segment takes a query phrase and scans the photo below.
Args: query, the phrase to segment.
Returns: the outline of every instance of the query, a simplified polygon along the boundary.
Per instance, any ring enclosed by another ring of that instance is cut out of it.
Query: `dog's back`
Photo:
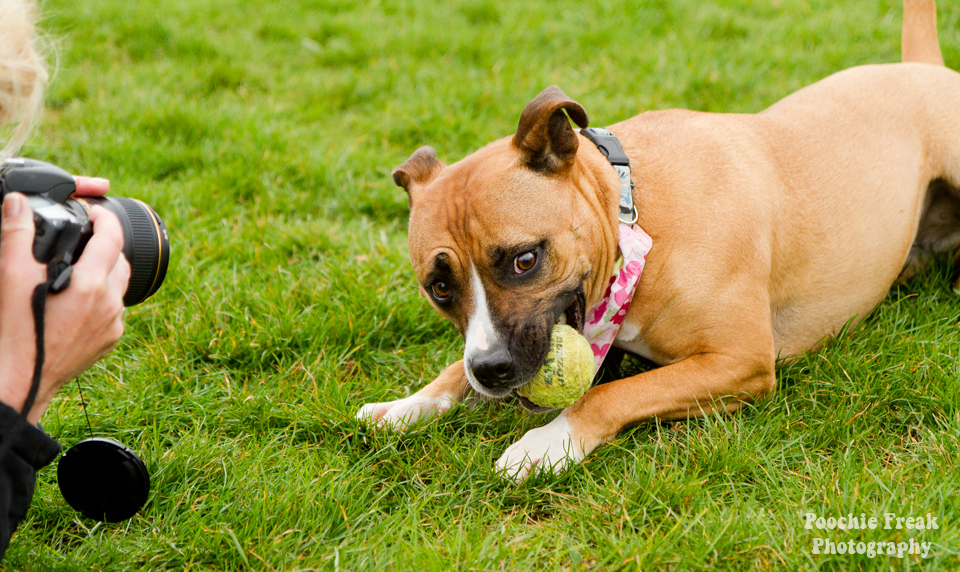
[[[936,8],[933,0],[905,0],[902,34],[902,63],[856,67],[834,75],[791,95],[755,117],[764,125],[781,171],[783,207],[806,215],[782,218],[792,226],[778,231],[792,243],[784,250],[790,254],[780,267],[799,276],[820,275],[820,281],[786,281],[778,304],[774,301],[774,323],[785,354],[806,349],[824,335],[840,328],[846,320],[863,318],[885,295],[890,283],[912,277],[928,253],[948,251],[960,245],[960,75],[944,66],[936,29]],[[810,161],[809,153],[820,154],[817,160]]]
[[[688,261],[674,259],[662,269],[655,253],[648,259],[650,276],[694,273],[706,278],[697,260],[728,260],[723,252],[738,251],[742,259],[766,260],[770,284],[770,310],[777,353],[784,356],[806,351],[853,319],[862,319],[881,301],[898,277],[913,272],[925,252],[950,250],[960,243],[960,75],[943,66],[937,39],[935,9],[931,0],[908,0],[905,4],[903,57],[906,63],[861,66],[840,72],[790,95],[757,115],[699,113],[682,110],[652,111],[611,127],[643,160],[639,179],[650,183],[640,194],[643,227],[663,240],[692,245],[696,252]],[[729,222],[723,232],[708,221],[720,218]],[[714,296],[708,287],[702,296]]]
[[[860,67],[846,70],[791,95],[756,117],[765,124],[780,165],[793,165],[784,171],[784,207],[807,215],[786,218],[796,226],[785,234],[794,243],[781,267],[800,276],[820,275],[822,279],[811,283],[808,279],[785,282],[779,306],[774,300],[774,324],[786,354],[804,349],[851,318],[861,319],[885,296],[888,286],[899,276],[901,282],[914,274],[927,254],[952,250],[960,244],[960,74],[945,68],[937,35],[936,7],[933,0],[905,0],[901,47],[903,63]],[[801,154],[819,152],[821,160],[807,162]]]

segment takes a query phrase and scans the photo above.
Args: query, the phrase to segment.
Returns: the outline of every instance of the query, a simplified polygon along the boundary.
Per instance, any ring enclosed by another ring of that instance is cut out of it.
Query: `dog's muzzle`
[[[506,347],[498,346],[487,351],[473,356],[468,365],[469,369],[477,383],[482,386],[484,392],[494,397],[506,396],[517,384],[517,367],[512,357]]]
[[[465,357],[464,365],[468,379],[476,391],[489,397],[498,398],[506,397],[534,377],[543,365],[548,352],[554,324],[564,323],[582,332],[585,313],[585,300],[581,287],[558,298],[552,309],[525,323],[509,325],[498,332],[497,341],[480,351],[475,347]]]

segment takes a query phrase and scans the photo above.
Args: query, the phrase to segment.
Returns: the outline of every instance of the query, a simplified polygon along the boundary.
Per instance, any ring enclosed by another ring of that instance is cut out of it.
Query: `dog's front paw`
[[[449,396],[433,397],[427,397],[414,394],[406,398],[389,402],[364,404],[355,416],[359,419],[369,421],[378,427],[401,431],[405,430],[419,420],[429,418],[443,413],[450,409],[455,402]]]
[[[537,471],[560,472],[570,465],[579,463],[586,455],[582,441],[575,435],[564,413],[562,413],[547,425],[529,431],[518,441],[509,447],[496,463],[496,469],[506,478],[519,482]]]

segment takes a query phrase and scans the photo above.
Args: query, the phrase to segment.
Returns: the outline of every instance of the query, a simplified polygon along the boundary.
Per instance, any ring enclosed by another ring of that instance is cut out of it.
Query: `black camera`
[[[166,229],[161,219],[151,207],[138,200],[118,197],[86,198],[70,198],[76,187],[73,176],[56,166],[39,160],[16,158],[9,158],[0,167],[0,202],[9,192],[19,192],[27,197],[34,214],[36,229],[33,252],[37,261],[46,264],[58,264],[68,269],[79,257],[94,231],[87,212],[95,205],[100,205],[113,213],[120,221],[124,238],[123,253],[132,269],[127,290],[123,300],[125,306],[137,305],[156,292],[165,278],[169,257],[169,243]],[[65,287],[70,273],[65,273],[61,288]]]

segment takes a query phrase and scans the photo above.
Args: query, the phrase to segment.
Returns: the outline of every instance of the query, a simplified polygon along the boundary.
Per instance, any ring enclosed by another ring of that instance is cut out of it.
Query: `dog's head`
[[[392,173],[396,183],[408,192],[410,205],[409,250],[422,295],[458,328],[465,339],[464,370],[473,388],[486,396],[501,397],[530,380],[544,364],[554,324],[562,321],[582,331],[588,306],[604,293],[616,255],[617,175],[597,149],[573,130],[567,117],[583,128],[589,122],[583,108],[553,85],[530,102],[521,114],[516,135],[493,142],[449,167],[438,160],[432,148],[422,147]]]

